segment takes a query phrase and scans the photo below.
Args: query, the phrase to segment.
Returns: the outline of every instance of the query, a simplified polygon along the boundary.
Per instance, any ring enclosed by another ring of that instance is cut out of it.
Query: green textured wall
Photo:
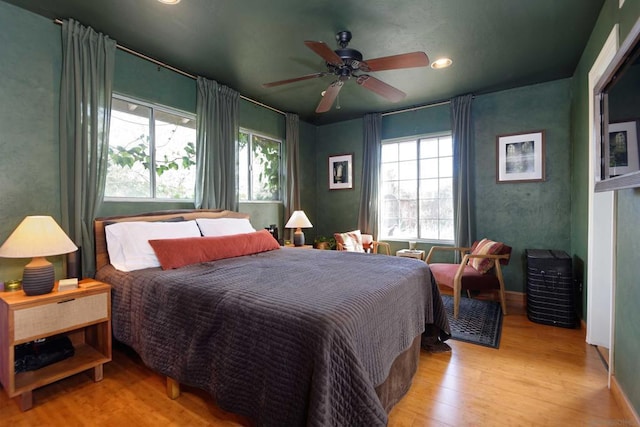
[[[311,222],[315,225],[314,221],[318,218],[317,189],[316,181],[317,177],[317,170],[323,164],[316,161],[316,137],[317,127],[305,122],[300,122],[300,149],[299,153],[300,171],[301,178],[299,185],[300,186],[301,208],[307,215]],[[313,229],[305,230],[305,237],[308,233],[308,242],[312,242],[316,234]]]
[[[143,59],[118,49],[116,52],[113,88],[114,92],[142,99],[148,102],[169,106],[187,112],[195,113],[196,105],[196,85],[194,79],[156,65]]]
[[[640,383],[637,376],[640,371],[640,314],[637,308],[640,304],[640,288],[637,281],[640,276],[640,268],[638,261],[640,249],[640,189],[631,189],[618,191],[617,202],[617,248],[615,299],[614,373],[623,391],[635,409],[636,414],[640,413]],[[640,0],[627,0],[619,14],[621,41],[625,38],[633,25],[640,17]],[[640,99],[640,94],[636,90],[635,100]]]
[[[588,178],[589,167],[588,156],[589,152],[588,101],[588,74],[607,37],[615,24],[619,24],[620,43],[624,40],[629,31],[640,16],[640,0],[626,0],[622,9],[618,9],[619,0],[607,0],[601,12],[572,80],[572,104],[571,108],[572,146],[572,192],[571,241],[574,258],[578,262],[581,269],[578,273],[586,276],[588,225],[587,213],[589,185]],[[640,198],[637,190],[623,190],[618,192],[617,215],[617,225],[614,351],[614,373],[623,391],[635,409],[636,413],[640,412],[640,386],[637,379],[640,366],[637,355],[640,349],[640,312],[636,309],[640,303],[640,294],[638,290],[638,224],[640,220]],[[587,291],[589,286],[588,277],[584,277]]]
[[[638,261],[640,249],[640,189],[618,190],[617,219],[618,230],[615,308],[614,359],[614,373],[626,395],[632,403],[637,413],[640,412],[640,383],[638,377],[640,370],[640,318],[638,307],[640,303],[640,287],[637,282],[640,275],[640,265]]]
[[[387,115],[382,117],[382,139],[388,139],[429,134],[448,131],[451,130],[451,122],[450,107],[448,103],[442,105],[419,109],[412,111],[402,113]]]
[[[58,112],[61,59],[60,55],[61,45],[60,28],[44,18],[24,11],[6,3],[0,2],[0,83],[0,219],[0,243],[6,239],[26,215],[52,215],[59,223],[61,215],[59,199],[60,189],[59,175]],[[0,281],[21,278],[23,267],[29,260],[0,259]],[[50,257],[60,273],[61,257]]]
[[[363,123],[361,119],[356,119],[317,127],[315,162],[316,160],[316,195],[317,199],[316,218],[309,218],[314,225],[313,229],[309,231],[308,235],[332,236],[334,232],[357,229],[357,220],[361,187],[363,130]],[[353,153],[354,189],[329,190],[328,177],[328,156]]]
[[[476,234],[477,238],[485,237],[505,242],[514,248],[509,266],[504,269],[505,283],[508,290],[524,292],[525,288],[524,261],[524,250],[533,248],[563,250],[570,254],[570,172],[569,168],[570,134],[569,126],[570,80],[560,80],[476,97],[473,106],[475,145],[474,149]],[[546,153],[545,160],[546,178],[545,182],[496,184],[496,135],[527,132],[544,129]]]

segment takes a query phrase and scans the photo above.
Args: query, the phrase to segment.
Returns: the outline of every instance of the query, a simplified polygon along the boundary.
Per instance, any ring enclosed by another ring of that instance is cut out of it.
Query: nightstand
[[[404,257],[408,257],[415,258],[420,260],[424,260],[425,255],[425,251],[421,250],[415,250],[403,249],[396,252],[396,256]]]
[[[32,390],[81,372],[90,370],[90,375],[94,381],[101,381],[103,377],[103,364],[110,361],[112,356],[110,286],[91,279],[85,279],[79,282],[80,288],[58,292],[57,285],[51,293],[35,296],[27,296],[22,292],[0,292],[0,381],[10,398],[19,396],[18,403],[22,411],[30,409],[33,405]],[[69,338],[74,348],[75,355],[36,370],[15,373],[15,346],[42,338],[49,337],[63,333]]]
[[[313,249],[313,245],[308,245],[296,246],[292,244],[285,244],[284,246],[288,248],[303,249]]]

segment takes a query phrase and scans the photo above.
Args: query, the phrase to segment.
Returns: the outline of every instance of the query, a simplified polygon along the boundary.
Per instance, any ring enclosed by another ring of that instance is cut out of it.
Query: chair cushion
[[[499,288],[500,286],[497,276],[490,274],[483,274],[467,264],[464,271],[461,284],[461,288],[464,290],[468,289],[473,290],[483,290]],[[434,263],[429,265],[432,273],[438,285],[442,285],[453,289],[455,275],[459,267],[459,264]]]
[[[502,249],[504,245],[500,242],[495,242],[485,238],[480,241],[472,250],[471,255],[491,255],[498,254]],[[482,274],[484,274],[492,268],[495,260],[483,258],[471,258],[469,261],[469,265]]]
[[[340,243],[345,251],[360,252],[364,252],[362,241],[362,238],[360,230],[349,231],[351,232],[339,233],[334,233],[334,237],[337,243]]]

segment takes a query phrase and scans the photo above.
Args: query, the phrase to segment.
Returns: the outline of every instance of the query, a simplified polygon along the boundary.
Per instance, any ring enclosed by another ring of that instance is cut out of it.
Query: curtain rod
[[[197,80],[197,76],[191,74],[155,59],[133,50],[116,42],[116,47],[119,49],[146,60],[164,68],[168,69],[184,76]],[[239,95],[241,99],[248,101],[262,107],[286,116],[286,113],[280,110],[265,104],[242,95]],[[62,25],[62,20],[58,19],[55,19],[54,22],[59,25]]]
[[[435,107],[449,104],[452,102],[449,100],[445,100],[447,101],[442,101],[424,105],[402,109],[386,112],[381,114],[381,116],[393,115],[395,114],[408,112],[415,111],[427,108]],[[472,99],[475,99],[476,95],[472,95]]]
[[[451,101],[447,100],[448,101],[443,101],[425,105],[396,110],[388,112],[382,113],[381,112],[381,116],[386,116],[391,115],[408,112],[420,110],[422,109],[434,107],[443,105],[450,104]]]

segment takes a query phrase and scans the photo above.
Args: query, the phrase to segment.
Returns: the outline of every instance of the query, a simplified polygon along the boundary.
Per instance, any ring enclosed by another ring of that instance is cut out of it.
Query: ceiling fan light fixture
[[[181,0],[158,0],[160,3],[172,5],[178,4]]]
[[[449,58],[443,57],[445,58],[440,58],[436,60],[431,64],[431,68],[436,69],[441,69],[446,68],[452,65],[452,60]]]

